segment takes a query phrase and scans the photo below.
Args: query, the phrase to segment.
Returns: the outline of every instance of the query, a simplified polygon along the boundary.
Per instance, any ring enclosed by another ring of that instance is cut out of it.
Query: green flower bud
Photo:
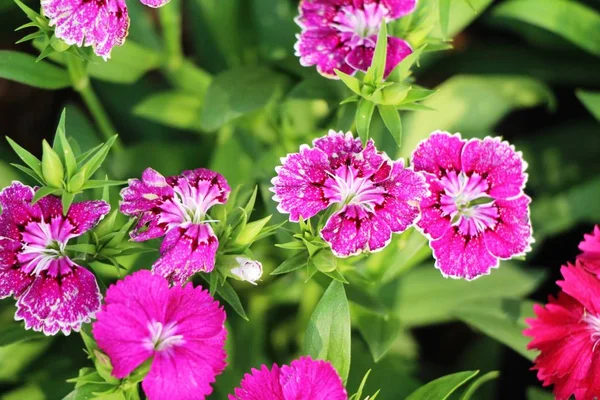
[[[43,142],[42,169],[43,176],[47,185],[51,187],[61,188],[63,187],[64,169],[59,156],[50,146],[45,139]]]
[[[50,40],[50,44],[53,49],[58,52],[63,52],[67,50],[70,46],[62,40],[58,38],[54,35],[53,34]]]
[[[337,267],[337,259],[330,250],[321,250],[311,259],[313,263],[318,270],[322,272],[330,272],[334,271]]]
[[[411,87],[401,83],[395,83],[381,90],[382,98],[379,104],[388,105],[397,105],[405,99]]]

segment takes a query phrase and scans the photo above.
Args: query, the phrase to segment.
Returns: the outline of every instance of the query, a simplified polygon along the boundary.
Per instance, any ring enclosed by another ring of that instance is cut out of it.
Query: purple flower
[[[275,201],[279,202],[278,210],[283,213],[289,213],[291,222],[309,218],[335,204],[336,210],[327,221],[320,236],[330,244],[334,254],[339,257],[346,257],[366,251],[382,250],[389,242],[393,233],[401,233],[414,223],[419,214],[418,204],[428,194],[424,177],[405,167],[403,160],[391,161],[384,153],[378,152],[371,139],[364,148],[361,141],[350,133],[330,131],[329,135],[315,140],[313,149],[303,144],[299,153],[290,154],[282,160],[282,166],[276,168],[277,175],[272,181]]]
[[[452,135],[446,132],[434,132],[428,139],[420,143],[413,154],[414,170],[424,172],[432,194],[421,202],[422,215],[417,224],[430,239],[437,266],[445,277],[473,279],[488,273],[499,264],[499,259],[507,259],[528,252],[533,241],[528,205],[531,199],[522,192],[527,178],[525,171],[526,165],[521,156],[513,147],[497,138],[462,140],[459,134]]]
[[[348,396],[340,378],[336,371],[329,362],[318,360],[312,360],[309,356],[305,356],[291,362],[289,366],[284,364],[281,368],[274,364],[270,371],[267,366],[263,365],[260,370],[252,369],[251,373],[244,376],[239,388],[235,388],[234,395],[229,395],[229,400],[347,400]]]
[[[226,203],[230,188],[223,176],[209,169],[197,169],[184,172],[180,175],[165,178],[155,170],[148,168],[143,172],[142,180],[135,179],[129,180],[129,186],[121,191],[122,201],[120,207],[121,212],[126,215],[140,217],[139,222],[130,237],[135,241],[143,241],[160,237],[166,235],[160,248],[161,256],[153,265],[153,271],[177,283],[182,283],[198,271],[209,272],[213,270],[219,242],[209,222],[213,222],[207,216],[208,211],[213,205]]]
[[[58,197],[48,196],[31,205],[35,190],[18,182],[14,182],[0,193],[0,203],[2,210],[0,217],[0,299],[12,296],[17,300],[16,320],[24,320],[25,328],[43,332],[47,335],[54,335],[60,330],[67,335],[73,330],[78,331],[82,323],[89,322],[100,308],[101,295],[94,275],[86,269],[74,263],[64,252],[69,240],[79,236],[94,227],[109,211],[109,205],[103,201],[86,201],[72,204],[66,216],[63,216],[61,201]]]
[[[55,35],[69,45],[86,46],[92,46],[95,54],[107,60],[110,56],[113,46],[122,46],[128,33],[129,23],[129,18],[126,4],[124,0],[41,0],[43,14],[50,19],[50,26],[55,26]],[[169,0],[141,0],[143,4],[152,7],[159,7],[166,4]]]
[[[301,0],[299,8],[300,15],[295,20],[302,29],[295,46],[296,54],[299,58],[302,66],[317,66],[317,71],[325,77],[336,78],[334,69],[338,69],[348,74],[354,74],[357,70],[366,71],[371,63],[381,23],[389,22],[411,13],[415,9],[417,0]],[[385,77],[389,74],[399,62],[412,53],[412,49],[406,41],[389,35],[388,39]]]
[[[183,287],[177,286],[171,288],[165,279],[142,269],[111,286],[107,291],[104,305],[93,325],[93,335],[100,349],[108,355],[113,366],[112,375],[120,379],[126,377],[147,360],[152,359],[149,371],[141,385],[148,399],[157,400],[178,399],[182,400],[203,399],[213,391],[211,385],[226,366],[225,340],[227,333],[224,325],[226,316],[224,310],[206,291],[199,287],[195,288],[189,283]]]

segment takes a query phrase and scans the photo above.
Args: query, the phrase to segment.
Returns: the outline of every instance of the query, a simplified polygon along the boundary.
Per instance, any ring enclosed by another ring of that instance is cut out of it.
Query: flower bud
[[[48,186],[58,188],[62,188],[64,176],[64,169],[59,156],[50,146],[45,139],[43,142],[42,169],[43,176]]]
[[[407,95],[411,88],[410,86],[400,83],[395,83],[391,85],[382,89],[382,99],[380,100],[380,104],[389,105],[396,105],[406,98]]]
[[[233,268],[230,270],[232,277],[239,280],[246,281],[256,286],[256,282],[260,279],[262,275],[262,264],[255,260],[251,260],[244,257],[239,256],[235,258],[238,266]]]
[[[70,45],[69,45],[62,40],[58,38],[54,35],[51,36],[50,43],[51,47],[57,52],[63,52],[69,49]]]

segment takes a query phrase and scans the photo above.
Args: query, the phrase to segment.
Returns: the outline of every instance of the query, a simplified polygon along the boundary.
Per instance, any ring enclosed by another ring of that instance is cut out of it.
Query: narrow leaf
[[[450,11],[451,0],[439,0],[438,7],[439,5],[439,17],[441,30],[444,38],[447,38],[448,34],[448,27],[449,23]]]
[[[336,74],[348,88],[358,95],[361,95],[361,90],[362,82],[356,78],[343,72],[339,70],[335,69],[334,71]]]
[[[53,187],[44,186],[44,187],[39,188],[35,193],[32,200],[32,204],[38,203],[37,202],[41,199],[49,195],[61,193],[62,189],[58,189]]]
[[[406,398],[406,400],[445,400],[460,387],[473,378],[480,372],[478,371],[466,371],[445,376],[428,383],[418,389]]]
[[[331,362],[345,383],[350,369],[351,335],[350,312],[343,283],[333,280],[317,305],[310,319],[304,341],[304,351],[315,359],[323,359]]]
[[[497,379],[501,374],[497,371],[491,371],[476,379],[475,381],[471,383],[468,389],[462,395],[460,400],[470,400],[479,387],[480,387],[485,383],[492,380]]]
[[[374,109],[375,105],[374,103],[364,98],[360,100],[358,105],[355,119],[357,132],[363,144],[366,144],[369,139],[369,130]]]
[[[54,150],[58,153],[62,160],[65,164],[67,172],[67,176],[69,179],[76,173],[77,165],[76,157],[66,136],[65,122],[66,116],[66,109],[63,109],[55,135],[53,145]]]
[[[600,122],[600,92],[585,91],[581,90],[577,90],[576,94],[579,99],[596,119]]]
[[[398,146],[401,147],[402,137],[402,125],[400,117],[398,112],[394,106],[388,105],[378,105],[378,109],[383,121],[386,126],[388,130],[392,135]]]
[[[304,252],[300,252],[292,257],[287,259],[274,270],[271,273],[271,275],[278,275],[287,273],[301,268],[306,265],[307,260],[309,256]]]
[[[386,62],[387,46],[387,28],[386,23],[381,23],[376,45],[371,64],[366,73],[364,79],[365,83],[377,86],[383,81]]]
[[[41,178],[43,178],[42,168],[41,165],[41,161],[37,159],[34,155],[29,152],[8,137],[6,138],[12,148],[22,161],[28,166]]]
[[[74,194],[64,191],[63,191],[61,199],[62,206],[63,210],[63,214],[66,215],[74,199]]]
[[[127,183],[126,181],[108,180],[88,180],[83,186],[81,190],[85,190],[90,189],[110,186],[114,186],[123,185]]]

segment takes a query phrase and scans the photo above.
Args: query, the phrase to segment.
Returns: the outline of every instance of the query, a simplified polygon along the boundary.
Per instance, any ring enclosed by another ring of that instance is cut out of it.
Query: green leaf
[[[440,25],[443,37],[446,38],[448,35],[448,29],[450,14],[450,10],[451,0],[439,0],[438,6],[439,8],[439,15]]]
[[[0,53],[0,77],[42,89],[60,89],[68,87],[71,85],[69,76],[66,70],[60,68],[46,62],[36,62],[36,58],[30,55],[18,52],[2,50]]]
[[[89,244],[78,244],[68,245],[64,248],[69,251],[79,252],[89,254],[96,254],[97,252],[96,246],[88,243]]]
[[[249,322],[249,320],[242,304],[236,292],[230,284],[226,281],[224,281],[223,285],[217,285],[216,291],[219,296],[230,305],[237,314],[245,320]],[[199,274],[206,282],[210,284],[210,278],[205,275],[207,274]]]
[[[31,169],[18,164],[12,163],[10,165],[18,169],[29,176],[41,185],[45,184],[44,183],[42,178],[40,177]]]
[[[107,180],[88,180],[83,186],[80,190],[84,190],[105,187],[110,186],[114,186],[123,185],[127,183],[127,181]]]
[[[555,398],[553,394],[551,393],[535,387],[531,387],[527,389],[527,400],[554,400]]]
[[[112,49],[110,60],[106,62],[98,58],[93,59],[97,62],[88,63],[88,73],[94,78],[109,82],[127,84],[135,82],[149,71],[156,69],[160,66],[162,61],[161,54],[155,51],[138,44],[131,40],[127,40],[123,46],[116,46]]]
[[[358,79],[339,70],[335,69],[334,70],[335,73],[340,79],[349,89],[355,93],[360,96],[361,92],[362,82]]]
[[[480,299],[477,301],[463,303],[453,310],[453,314],[462,321],[480,330],[489,336],[508,346],[531,361],[535,358],[536,352],[531,350],[527,350],[527,345],[531,339],[523,335],[523,330],[529,326],[524,322],[524,318],[535,317],[533,310],[533,302],[524,300],[500,298]]]
[[[413,150],[419,142],[429,136],[432,131],[443,130],[450,132],[461,132],[464,138],[481,137],[492,134],[495,127],[506,115],[515,110],[547,104],[551,108],[554,103],[554,97],[551,91],[544,83],[532,78],[521,76],[500,75],[494,76],[462,76],[458,75],[449,79],[436,88],[438,93],[424,101],[423,105],[433,108],[438,111],[432,112],[428,111],[408,113],[403,119],[404,133],[403,144],[399,156],[408,158]]]
[[[54,150],[60,155],[62,160],[65,164],[67,172],[67,177],[70,178],[73,176],[77,169],[77,163],[75,155],[72,148],[67,139],[66,134],[65,125],[66,113],[66,109],[63,109],[55,135],[53,146]]]
[[[24,328],[20,325],[22,324],[12,323],[6,324],[0,331],[0,347],[7,346],[16,343],[33,339],[41,339],[45,337],[42,334],[34,331],[22,329]]]
[[[474,382],[472,382],[468,388],[463,394],[459,400],[470,400],[471,398],[480,386],[487,382],[498,378],[500,375],[499,371],[491,371],[476,379]]]
[[[396,82],[402,82],[408,78],[411,74],[411,70],[414,64],[417,63],[426,46],[421,46],[414,51],[400,62],[389,75],[388,80],[392,80]]]
[[[237,237],[234,242],[235,245],[248,245],[252,243],[256,238],[264,227],[269,221],[271,219],[271,215],[266,217],[259,220],[248,223],[241,231]]]
[[[183,60],[180,66],[171,72],[168,72],[168,76],[172,84],[180,91],[193,94],[199,97],[204,97],[213,79],[211,75],[188,60]]]
[[[384,123],[389,132],[391,133],[398,147],[401,147],[402,141],[402,125],[399,113],[395,107],[390,105],[377,105],[378,109]]]
[[[43,179],[43,175],[42,170],[41,161],[39,160],[32,154],[19,145],[10,138],[6,137],[9,144],[22,161],[28,166],[37,174],[39,178]]]
[[[64,191],[62,192],[61,201],[63,210],[63,214],[65,214],[66,215],[74,199],[75,195],[71,193]]]
[[[350,313],[343,283],[333,280],[317,305],[309,321],[304,341],[304,352],[316,359],[323,359],[331,362],[344,382],[346,381],[350,368],[351,335]]]
[[[418,389],[406,398],[406,400],[445,400],[460,387],[473,378],[480,372],[478,371],[466,371],[445,376],[430,382]]]
[[[80,169],[80,173],[84,173],[85,180],[88,180],[101,166],[111,148],[118,136],[119,135],[114,135],[101,146],[99,150],[95,152]]]
[[[287,273],[301,268],[306,266],[307,262],[308,256],[306,252],[301,252],[287,259],[274,270],[271,273],[271,275],[278,275]]]
[[[369,139],[369,130],[374,109],[375,105],[374,103],[362,97],[357,107],[356,115],[355,119],[357,132],[363,144],[366,144]]]
[[[43,140],[42,145],[43,145],[42,166],[42,171],[45,182],[50,186],[56,188],[60,188],[63,186],[64,172],[64,168],[61,160],[57,153],[50,146],[46,140]]]
[[[377,362],[384,357],[401,331],[401,323],[399,318],[392,314],[382,315],[359,306],[352,306],[352,315],[361,333],[367,344],[375,362]]]
[[[209,87],[204,100],[204,105],[201,115],[201,125],[205,131],[212,131],[216,130],[225,124],[239,117],[264,107],[278,95],[282,92],[283,81],[281,75],[264,67],[244,67],[226,71],[216,76]]]
[[[35,192],[35,193],[32,200],[32,204],[38,203],[37,202],[41,199],[49,195],[54,195],[58,194],[62,192],[62,189],[58,189],[53,187],[44,186],[40,188]]]
[[[391,295],[396,297],[394,301],[397,314],[406,326],[420,326],[449,321],[455,318],[454,310],[461,304],[469,302],[475,303],[487,298],[513,297],[518,298],[533,292],[542,283],[545,276],[543,270],[531,268],[523,269],[516,266],[516,262],[503,261],[497,270],[493,270],[491,274],[471,282],[462,280],[453,280],[442,277],[439,271],[431,266],[414,269],[395,282],[390,283],[386,288],[382,289],[383,295],[389,291]]]
[[[364,79],[365,83],[369,84],[376,87],[383,81],[386,63],[387,43],[387,27],[386,23],[381,23],[379,31],[377,41],[371,64],[366,73]]]
[[[548,30],[570,41],[581,48],[595,55],[600,57],[600,14],[594,10],[576,1],[564,0],[512,0],[499,4],[493,11],[491,16],[516,19]]]
[[[195,131],[200,131],[202,127],[200,116],[202,112],[203,104],[202,98],[190,93],[178,91],[169,91],[160,93],[153,94],[143,100],[135,106],[133,111],[134,115],[168,126],[183,129]]]
[[[335,271],[337,267],[337,257],[335,257],[331,251],[327,249],[319,250],[314,257],[311,257],[311,261],[315,266],[318,270],[324,273],[329,273]]]
[[[580,90],[576,90],[576,94],[579,99],[596,119],[600,122],[600,92],[596,92]]]

